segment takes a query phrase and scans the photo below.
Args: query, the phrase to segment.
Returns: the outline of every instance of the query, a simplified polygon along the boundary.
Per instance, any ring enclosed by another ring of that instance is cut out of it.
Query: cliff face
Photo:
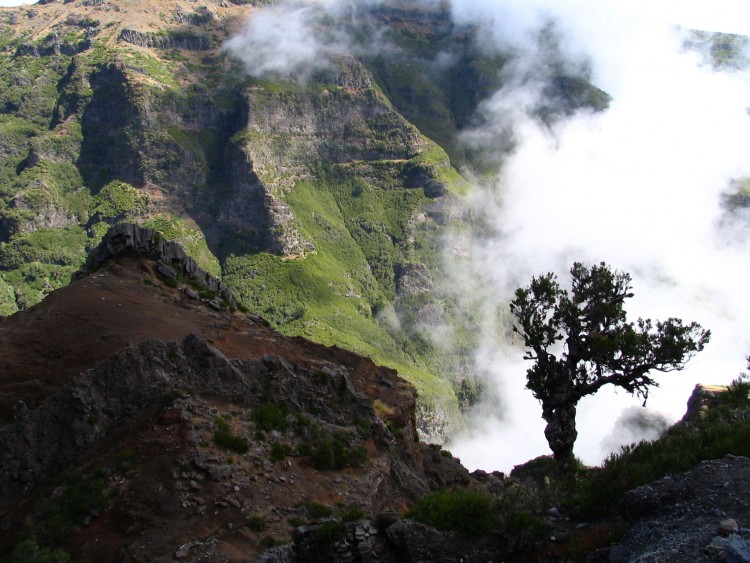
[[[409,272],[422,272],[419,279],[431,279],[440,267],[439,243],[444,223],[467,187],[448,157],[471,163],[457,141],[459,129],[472,121],[477,105],[499,86],[505,55],[487,56],[478,45],[476,30],[452,24],[446,5],[398,1],[360,8],[356,16],[318,22],[323,28],[342,30],[352,39],[352,54],[338,53],[326,68],[309,73],[304,82],[275,76],[252,78],[222,47],[248,17],[264,9],[265,2],[209,2],[204,7],[171,0],[163,2],[76,0],[45,2],[0,13],[0,316],[31,307],[55,289],[66,285],[110,227],[122,221],[137,222],[179,242],[200,268],[221,279],[241,304],[262,315],[285,333],[343,346],[395,367],[420,387],[420,431],[438,441],[461,421],[454,389],[471,370],[461,352],[434,344],[431,334],[453,331],[450,301],[435,293],[433,284],[411,284]],[[569,105],[586,104],[587,83],[578,81]],[[383,39],[388,49],[362,48]],[[455,63],[441,66],[441,52]]]

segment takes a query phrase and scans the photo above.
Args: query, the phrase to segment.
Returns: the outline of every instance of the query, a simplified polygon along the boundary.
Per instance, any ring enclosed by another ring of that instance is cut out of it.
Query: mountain
[[[437,441],[460,422],[459,406],[468,407],[480,392],[467,357],[477,327],[457,321],[454,301],[434,282],[441,265],[441,241],[446,225],[462,218],[461,199],[468,185],[450,162],[481,169],[485,154],[467,152],[458,141],[458,132],[476,119],[477,106],[503,83],[501,71],[513,55],[486,51],[475,28],[454,24],[446,3],[390,2],[368,5],[352,13],[310,15],[316,35],[343,31],[348,48],[302,76],[275,72],[251,75],[236,51],[221,50],[227,40],[240,34],[249,15],[295,9],[270,3],[233,0],[200,5],[173,0],[154,3],[132,0],[49,1],[0,12],[0,315],[32,307],[53,290],[65,285],[109,227],[121,221],[135,221],[179,242],[203,269],[222,279],[243,306],[259,314],[284,333],[350,349],[397,369],[419,389],[419,428],[422,435]],[[584,76],[565,75],[552,73],[540,113],[546,120],[579,106],[606,106],[608,96],[589,85]],[[435,336],[451,333],[450,342]]]
[[[360,515],[399,510],[429,490],[452,482],[468,484],[468,473],[458,462],[417,441],[415,422],[415,389],[393,371],[349,352],[278,334],[260,317],[230,310],[232,296],[172,243],[166,243],[155,231],[130,225],[115,226],[89,262],[93,272],[50,294],[42,303],[0,321],[0,346],[3,350],[0,475],[0,553],[66,547],[77,561],[171,560],[180,551],[212,560],[248,560],[289,535],[289,527],[355,509]]]

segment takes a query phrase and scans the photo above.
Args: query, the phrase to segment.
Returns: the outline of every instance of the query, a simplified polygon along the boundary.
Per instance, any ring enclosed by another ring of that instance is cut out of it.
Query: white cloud
[[[668,19],[656,17],[648,4],[628,4],[626,10],[616,2],[573,2],[560,17],[558,28],[568,39],[566,47],[571,55],[591,54],[594,79],[615,98],[609,110],[599,114],[581,112],[547,130],[525,114],[518,100],[535,93],[525,88],[499,92],[484,108],[490,127],[512,123],[517,148],[502,168],[499,181],[491,190],[478,192],[478,210],[500,235],[476,237],[470,264],[474,274],[465,275],[467,263],[458,263],[465,280],[483,280],[463,287],[495,306],[508,302],[516,285],[527,283],[532,275],[555,270],[564,280],[573,261],[606,262],[633,274],[635,295],[629,308],[631,317],[665,318],[671,316],[698,321],[714,332],[713,341],[686,372],[659,377],[664,386],[652,394],[649,404],[674,419],[682,415],[691,389],[698,382],[728,382],[744,367],[744,355],[750,351],[750,340],[744,327],[750,313],[744,282],[750,274],[750,260],[744,234],[718,229],[721,218],[720,197],[731,178],[750,174],[750,163],[745,150],[750,140],[750,84],[745,73],[722,74],[699,65],[700,57],[681,51],[682,39]],[[640,403],[626,394],[608,390],[581,402],[579,410],[579,439],[575,452],[590,464],[602,459],[601,440],[609,433],[623,407]],[[502,469],[548,451],[544,446],[513,449],[504,458],[483,458],[482,452],[500,448],[504,440],[514,441],[526,422],[521,419],[512,421],[506,433],[493,421],[491,442],[457,439],[452,446],[461,458],[477,467]],[[501,30],[515,28],[514,40],[528,41],[519,30],[536,24],[534,5],[505,3]],[[497,362],[494,372],[505,390],[509,379],[522,386],[526,366]],[[537,5],[554,12],[554,5],[542,2]],[[536,64],[532,57],[521,64]]]
[[[750,318],[750,301],[745,296],[750,267],[746,237],[721,224],[720,196],[730,179],[750,174],[746,148],[750,143],[750,89],[746,73],[720,74],[702,65],[699,55],[682,51],[683,38],[675,25],[736,33],[750,18],[745,1],[721,0],[712,3],[679,1],[551,0],[453,0],[453,17],[460,23],[478,24],[488,48],[513,49],[518,56],[504,77],[506,86],[482,106],[486,126],[466,134],[494,152],[512,136],[516,147],[501,169],[496,185],[473,193],[474,214],[483,229],[463,242],[458,234],[450,241],[448,283],[461,291],[460,298],[492,319],[507,305],[514,288],[529,281],[530,276],[553,270],[564,279],[573,260],[604,261],[633,274],[635,295],[629,314],[660,319],[672,316],[700,322],[715,333],[712,342],[684,373],[660,376],[663,386],[652,394],[649,405],[674,419],[682,415],[689,394],[696,382],[727,382],[743,368],[750,341],[744,320]],[[497,389],[503,401],[494,412],[482,411],[470,433],[455,440],[450,446],[468,466],[504,470],[548,451],[543,436],[539,405],[524,388],[526,368],[519,349],[510,346],[503,335],[492,332],[490,321],[481,347],[477,352],[477,368]],[[303,79],[351,47],[345,34],[337,29],[324,35],[316,25],[317,17],[357,16],[357,3],[339,0],[284,4],[253,13],[244,31],[226,46],[243,60],[251,76],[286,75]],[[550,60],[535,38],[539,29],[553,21],[562,59],[575,68],[590,60],[592,82],[614,96],[609,110],[599,114],[581,112],[546,129],[528,116],[540,89],[534,77],[548,70]],[[641,402],[610,388],[579,404],[579,440],[575,451],[588,463],[598,462],[606,452],[599,447],[622,411]]]

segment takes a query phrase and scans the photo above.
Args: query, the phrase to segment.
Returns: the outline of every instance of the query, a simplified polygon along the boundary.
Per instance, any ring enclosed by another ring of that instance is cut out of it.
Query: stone
[[[211,466],[208,468],[208,472],[212,479],[216,481],[221,481],[230,478],[232,475],[233,470],[231,465],[221,465],[219,466]]]
[[[750,544],[745,540],[735,535],[730,538],[729,543],[725,551],[725,559],[727,563],[750,563]]]
[[[185,287],[183,290],[184,294],[188,297],[195,300],[199,299],[199,295],[198,292],[193,289],[189,287]]]
[[[177,279],[177,272],[171,267],[161,262],[157,262],[155,268],[156,272],[162,275],[167,278],[175,280]]]
[[[723,535],[728,535],[736,533],[740,530],[737,523],[733,518],[729,518],[722,521],[719,525],[719,532]]]

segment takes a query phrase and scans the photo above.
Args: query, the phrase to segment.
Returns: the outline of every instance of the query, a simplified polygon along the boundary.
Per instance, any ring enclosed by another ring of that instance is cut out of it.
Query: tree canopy
[[[528,286],[517,289],[509,308],[515,317],[514,331],[520,335],[525,347],[524,359],[535,362],[527,372],[527,387],[542,404],[543,417],[547,423],[545,434],[556,460],[566,466],[573,458],[573,447],[577,434],[575,425],[576,405],[581,398],[594,393],[606,384],[613,384],[647,400],[650,387],[659,385],[649,374],[653,371],[667,372],[683,369],[696,352],[701,351],[710,338],[710,333],[695,322],[688,324],[675,318],[655,322],[648,319],[629,322],[624,308],[625,300],[633,296],[630,275],[625,272],[614,271],[603,262],[590,268],[576,261],[571,269],[571,287],[570,292],[560,286],[556,274],[550,273],[533,278]]]

